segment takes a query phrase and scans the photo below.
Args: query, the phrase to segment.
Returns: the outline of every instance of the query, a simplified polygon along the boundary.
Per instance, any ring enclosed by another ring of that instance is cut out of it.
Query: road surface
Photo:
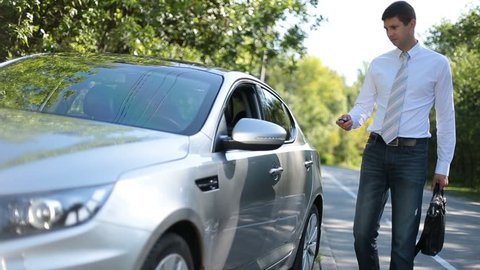
[[[358,187],[359,171],[328,166],[323,166],[322,170],[324,194],[324,206],[320,253],[320,269],[325,270],[350,270],[358,268],[353,246],[353,237],[352,233],[356,194]],[[446,269],[452,270],[459,269],[480,269],[480,203],[470,201],[452,196],[446,192],[447,202],[447,214],[445,244],[442,251],[435,257],[427,256],[419,253],[415,260],[415,270]],[[382,219],[378,242],[381,269],[388,269],[389,265],[391,221],[391,209],[388,201]],[[430,189],[425,189],[423,203],[422,216],[419,235],[423,227],[424,216],[432,194]]]

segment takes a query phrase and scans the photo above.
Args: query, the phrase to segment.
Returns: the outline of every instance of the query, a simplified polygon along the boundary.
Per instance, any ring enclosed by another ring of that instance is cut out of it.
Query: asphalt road
[[[324,209],[322,229],[322,236],[320,250],[320,270],[348,270],[357,269],[356,259],[353,247],[353,237],[352,233],[355,202],[359,176],[359,171],[327,166],[323,166]],[[421,270],[434,269],[480,269],[480,203],[470,201],[449,195],[446,191],[447,203],[447,217],[445,243],[442,251],[435,257],[427,256],[419,253],[415,260],[415,269]],[[387,203],[383,216],[378,241],[381,269],[388,269],[389,265],[391,222],[391,205]],[[431,197],[431,189],[425,189],[424,194],[422,216],[419,235],[423,227],[424,215]]]

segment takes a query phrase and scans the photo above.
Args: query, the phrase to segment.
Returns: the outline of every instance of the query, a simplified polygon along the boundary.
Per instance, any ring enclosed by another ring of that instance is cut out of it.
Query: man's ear
[[[413,28],[415,28],[416,24],[416,19],[411,19],[411,22],[410,20],[409,25]]]

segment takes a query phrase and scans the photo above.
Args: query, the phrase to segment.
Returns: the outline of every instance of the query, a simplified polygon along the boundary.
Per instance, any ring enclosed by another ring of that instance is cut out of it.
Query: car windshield
[[[84,56],[62,55],[46,55],[33,57],[18,61],[0,68],[0,107],[33,111],[120,124],[188,135],[196,133],[204,123],[223,80],[222,76],[186,65],[152,59],[129,56]]]

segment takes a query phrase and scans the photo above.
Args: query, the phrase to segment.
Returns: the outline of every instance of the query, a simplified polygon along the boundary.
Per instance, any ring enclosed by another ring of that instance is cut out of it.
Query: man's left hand
[[[432,185],[432,191],[437,183],[438,183],[440,187],[440,191],[441,190],[446,186],[447,186],[449,182],[448,181],[448,176],[445,175],[435,174],[433,178]]]

